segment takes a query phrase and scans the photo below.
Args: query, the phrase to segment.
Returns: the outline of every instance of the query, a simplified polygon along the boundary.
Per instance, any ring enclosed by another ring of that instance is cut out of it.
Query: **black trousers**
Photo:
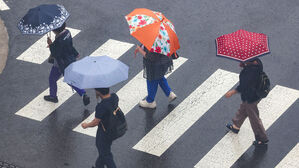
[[[114,163],[113,156],[111,150],[112,140],[107,137],[107,136],[101,128],[102,127],[97,128],[99,129],[96,138],[96,146],[98,150],[99,155],[96,161],[96,168],[104,168],[105,164],[107,167],[108,168],[116,168],[115,161]]]

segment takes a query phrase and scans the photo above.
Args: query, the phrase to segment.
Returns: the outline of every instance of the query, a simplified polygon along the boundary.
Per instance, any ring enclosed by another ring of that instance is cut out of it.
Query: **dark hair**
[[[55,32],[60,33],[65,29],[66,25],[66,23],[63,23],[61,27],[58,28],[53,30]]]
[[[239,66],[241,67],[245,67],[247,65],[259,64],[260,63],[260,59],[258,58],[254,58],[249,60],[244,62],[240,62]]]
[[[99,92],[103,95],[105,95],[109,94],[109,90],[111,89],[108,88],[95,88],[95,90]]]

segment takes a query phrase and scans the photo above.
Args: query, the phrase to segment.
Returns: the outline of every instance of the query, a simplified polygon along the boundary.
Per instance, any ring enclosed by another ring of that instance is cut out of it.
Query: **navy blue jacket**
[[[64,69],[71,63],[76,61],[76,58],[79,54],[73,46],[72,38],[71,34],[69,30],[65,30],[62,34],[59,34],[53,43],[49,46],[52,58],[53,56],[57,62],[58,65],[61,72],[64,73]]]
[[[256,60],[258,63],[257,65],[253,64],[248,65],[244,67],[239,76],[239,84],[236,89],[241,95],[241,98],[243,102],[253,103],[254,102],[259,100],[260,99],[256,94],[256,90],[259,83],[260,77],[259,79],[260,72],[264,71],[263,70],[263,66],[261,61],[257,58]]]

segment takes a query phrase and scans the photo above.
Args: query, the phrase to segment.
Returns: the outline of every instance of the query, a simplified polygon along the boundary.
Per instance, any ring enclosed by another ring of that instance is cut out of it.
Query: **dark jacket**
[[[143,76],[148,80],[159,80],[163,78],[166,74],[170,73],[173,69],[173,63],[172,58],[169,57],[165,55],[148,51],[145,46],[144,48],[145,53],[146,51],[146,55],[144,59],[143,57],[143,63],[144,71]]]
[[[239,84],[236,89],[241,95],[241,98],[243,102],[253,103],[261,99],[256,95],[256,89],[260,80],[259,75],[263,70],[263,66],[261,61],[257,58],[256,61],[259,63],[257,64],[251,64],[244,67],[239,76]]]
[[[53,43],[49,46],[52,58],[53,56],[57,62],[58,65],[61,72],[64,73],[64,69],[71,63],[76,61],[76,58],[79,54],[73,46],[72,38],[71,34],[69,30],[65,30],[65,31],[58,35]]]

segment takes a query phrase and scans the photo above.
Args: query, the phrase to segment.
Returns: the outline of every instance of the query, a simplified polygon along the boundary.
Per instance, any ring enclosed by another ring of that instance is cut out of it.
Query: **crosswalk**
[[[140,141],[133,148],[153,155],[160,156],[182,135],[203,115],[230,89],[238,82],[238,75],[224,70],[219,69],[213,74],[202,84],[192,93],[176,108],[168,115]]]
[[[298,168],[299,166],[299,142],[286,156],[275,168]]]
[[[249,121],[247,119],[242,126],[241,130],[237,135],[230,132],[223,137],[195,166],[195,168],[199,168],[207,164],[212,167],[231,167],[244,152],[251,146],[254,136],[251,129]],[[267,129],[288,109],[299,97],[299,91],[277,85],[271,91],[267,97],[261,101],[258,105],[260,113],[265,129]]]
[[[238,74],[224,70],[218,69],[213,73],[199,86],[153,128],[142,137],[132,148],[134,150],[160,157],[194,124],[218,102],[219,102],[225,93],[237,84],[238,80]],[[254,137],[248,121],[246,121],[238,135],[228,133],[202,158],[198,162],[194,167],[196,168],[203,167],[231,167],[250,146],[252,141],[249,139]],[[259,107],[265,128],[268,129],[299,97],[299,91],[297,90],[278,85],[276,85],[271,91],[269,95],[259,103]],[[58,90],[59,103],[50,103],[43,100],[43,96],[49,94],[49,87],[17,112],[15,114],[29,119],[41,122],[62,105],[71,97],[75,94],[68,85],[63,82],[63,77],[58,82]],[[142,70],[125,85],[116,92],[120,98],[119,105],[125,114],[129,113],[147,93],[145,81],[142,76]],[[110,39],[89,55],[94,56],[107,55],[115,59],[119,59],[124,54],[130,50],[135,45],[129,43]],[[46,36],[44,36],[35,43],[16,59],[36,64],[41,64],[48,58],[49,50],[44,47]],[[72,130],[77,133],[95,137],[97,128],[81,129],[81,123],[89,121],[94,118],[94,112]],[[183,65],[188,62],[187,58],[181,57],[174,61],[175,70],[171,73],[174,73]],[[297,157],[293,154],[297,152],[299,147],[295,147],[295,152],[291,151],[279,165],[285,165],[286,160]],[[74,36],[81,32],[79,30],[69,28]],[[41,47],[45,48],[40,51]],[[171,77],[170,73],[167,77]]]
[[[7,5],[3,0],[0,0],[0,10],[3,11],[11,9],[7,6]]]

